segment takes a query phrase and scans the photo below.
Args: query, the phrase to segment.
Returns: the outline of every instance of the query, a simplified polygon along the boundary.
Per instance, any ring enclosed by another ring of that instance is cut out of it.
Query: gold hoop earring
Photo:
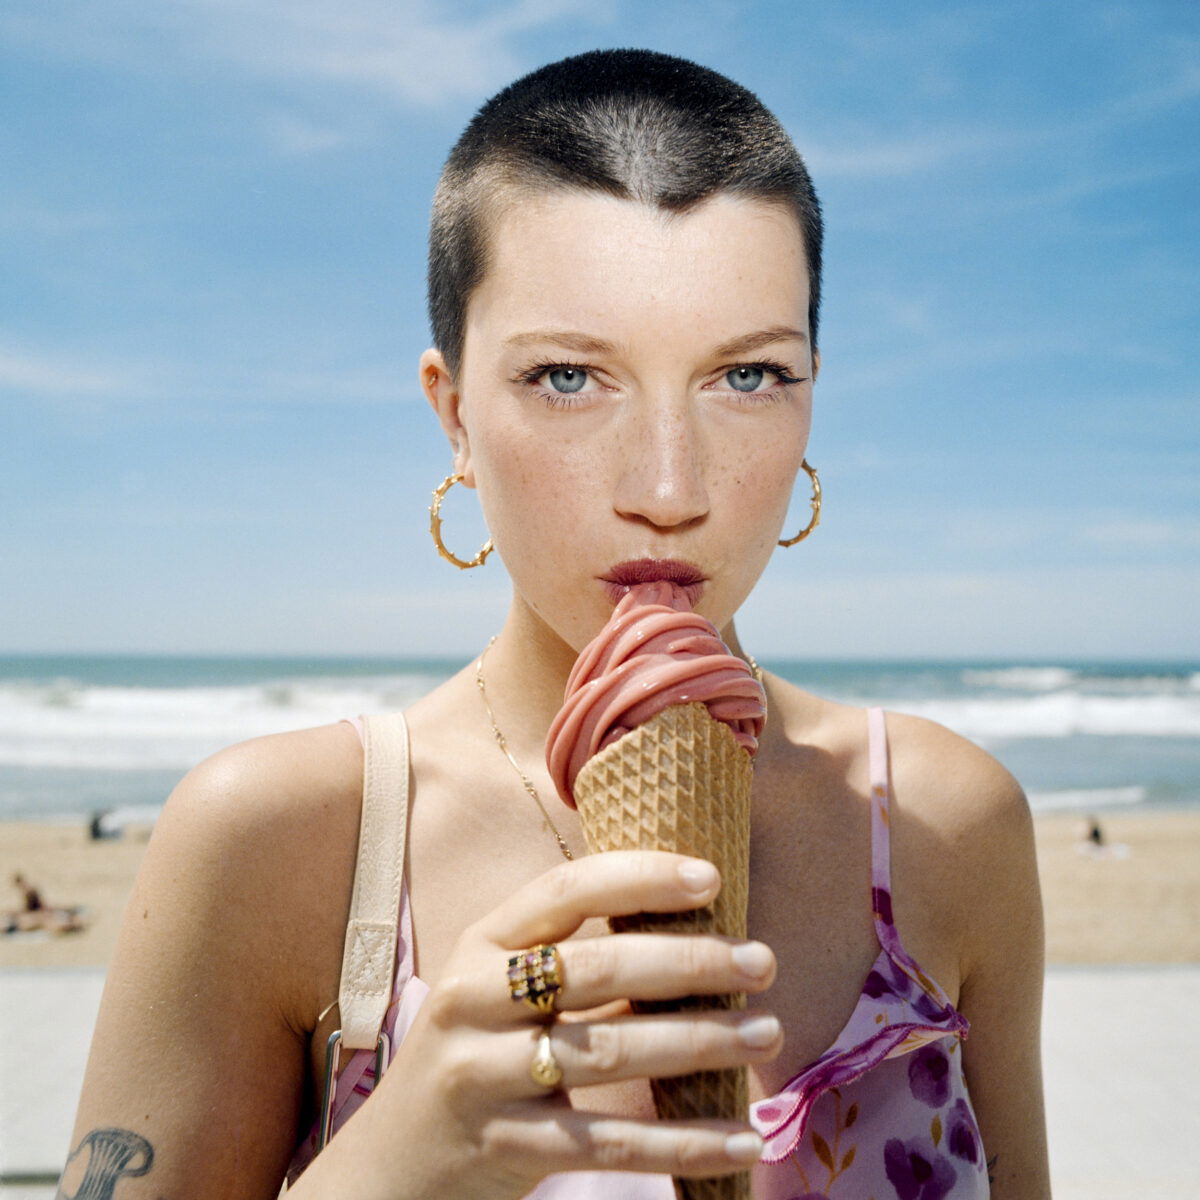
[[[487,557],[495,547],[490,537],[473,559],[468,561],[459,558],[446,547],[441,536],[441,526],[440,509],[443,498],[452,486],[462,481],[464,477],[460,474],[451,474],[434,490],[432,503],[429,509],[430,517],[430,531],[439,554],[445,559],[460,569],[469,569],[483,565]]]
[[[817,471],[804,459],[801,464],[803,469],[809,476],[812,484],[812,491],[811,500],[812,516],[808,525],[792,538],[784,540],[779,540],[778,545],[786,548],[794,545],[809,536],[818,525],[820,521],[822,498],[822,491]]]

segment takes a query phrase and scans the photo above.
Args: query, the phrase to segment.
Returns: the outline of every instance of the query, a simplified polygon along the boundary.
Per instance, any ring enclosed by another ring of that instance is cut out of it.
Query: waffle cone
[[[723,886],[711,905],[684,913],[644,914],[612,919],[612,930],[720,934],[742,938],[746,935],[749,874],[751,759],[725,724],[711,717],[701,702],[670,707],[590,758],[578,774],[573,791],[590,852],[630,849],[667,850],[708,859],[719,868]],[[746,1121],[748,1109],[747,1073],[742,1069],[703,1072],[651,1081],[656,1109],[662,1119],[719,1118]],[[750,1200],[750,1174],[745,1172],[732,1176],[675,1180],[680,1200]],[[636,1012],[745,1008],[745,994],[693,997],[668,1002],[636,1002]]]

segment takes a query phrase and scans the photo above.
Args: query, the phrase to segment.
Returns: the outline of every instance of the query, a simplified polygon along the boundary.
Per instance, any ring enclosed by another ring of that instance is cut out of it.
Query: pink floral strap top
[[[885,719],[881,709],[867,711],[870,761],[872,826],[872,912],[881,950],[863,983],[858,1002],[832,1046],[797,1072],[779,1093],[751,1105],[751,1121],[765,1139],[763,1161],[754,1169],[753,1193],[756,1200],[974,1200],[989,1195],[983,1146],[968,1092],[960,1048],[969,1026],[943,991],[907,953],[893,919],[890,862],[890,787]],[[573,1172],[547,1176],[526,1200],[674,1200],[670,1176],[611,1172]],[[402,895],[394,994],[385,1023],[395,1048],[407,1033],[429,988],[414,974],[411,914],[406,889]],[[339,1080],[334,1131],[366,1101],[374,1081],[373,1054],[359,1052],[350,1059]],[[313,1157],[316,1129],[299,1145],[288,1175],[293,1181]]]

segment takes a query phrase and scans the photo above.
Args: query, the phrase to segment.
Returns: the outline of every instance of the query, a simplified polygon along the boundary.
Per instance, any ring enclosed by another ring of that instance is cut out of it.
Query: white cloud
[[[78,397],[94,398],[133,399],[143,395],[147,380],[139,370],[54,357],[0,346],[0,391],[58,399]]]
[[[1165,65],[1156,54],[1148,63],[1154,74],[1146,86],[1118,100],[1109,108],[1112,119],[1138,119],[1191,102],[1200,95],[1200,39],[1178,38],[1172,48],[1180,61],[1177,68]]]
[[[182,384],[179,390],[197,403],[215,407],[225,403],[297,404],[381,404],[410,403],[423,399],[416,385],[411,382],[412,369],[406,364],[386,363],[380,365],[281,371],[268,368],[225,373],[221,378],[207,375],[200,381]]]
[[[33,350],[0,342],[0,397],[7,395],[64,407],[84,403],[93,409],[151,403],[186,404],[194,414],[220,410],[230,405],[312,404],[316,405],[417,403],[422,398],[407,364],[387,362],[347,367],[314,367],[278,370],[268,364],[238,369],[216,362],[92,361],[69,350]]]
[[[338,149],[354,141],[354,136],[345,129],[336,129],[328,125],[307,121],[292,114],[280,112],[267,115],[262,122],[262,128],[267,141],[280,153],[291,156],[304,156]]]
[[[615,6],[608,0],[520,0],[487,6],[480,15],[457,19],[428,0],[216,0],[177,0],[169,5],[144,4],[143,0],[115,0],[101,7],[77,6],[67,21],[48,6],[24,6],[24,12],[0,12],[0,31],[16,43],[34,44],[46,52],[144,70],[160,70],[174,63],[193,61],[234,64],[247,75],[283,78],[308,85],[318,82],[373,92],[394,102],[434,107],[449,99],[486,94],[521,72],[520,36],[573,17],[594,25],[611,20]]]
[[[955,160],[1012,145],[1018,139],[1015,133],[980,128],[975,130],[957,131],[943,129],[915,136],[899,136],[856,144],[848,138],[846,145],[835,147],[800,134],[796,140],[813,175],[819,181],[838,179],[892,178],[926,174]]]

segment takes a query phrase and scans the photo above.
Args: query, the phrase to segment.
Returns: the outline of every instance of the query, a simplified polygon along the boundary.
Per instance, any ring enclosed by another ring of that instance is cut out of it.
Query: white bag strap
[[[405,859],[409,781],[409,748],[407,726],[402,713],[363,718],[364,776],[360,833],[351,907],[347,927],[339,995],[342,1045],[350,1050],[376,1049],[392,990],[398,930],[401,884]]]

